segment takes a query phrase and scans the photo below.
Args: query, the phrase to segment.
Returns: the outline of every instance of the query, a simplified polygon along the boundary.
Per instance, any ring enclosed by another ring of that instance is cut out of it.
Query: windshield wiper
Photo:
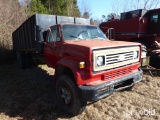
[[[83,39],[76,36],[70,35],[69,37],[72,37],[78,39]]]

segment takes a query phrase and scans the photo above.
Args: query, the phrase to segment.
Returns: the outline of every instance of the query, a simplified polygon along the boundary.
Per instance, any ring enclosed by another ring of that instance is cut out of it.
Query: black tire
[[[24,69],[32,67],[32,57],[30,53],[22,52],[17,52],[17,60],[18,66],[23,69]]]
[[[16,53],[17,55],[17,63],[20,68],[25,69],[26,67],[26,63],[25,54],[22,52],[18,52]]]
[[[57,80],[56,87],[56,91],[57,99],[59,103],[59,106],[63,109],[69,114],[73,116],[77,115],[83,112],[86,106],[87,102],[81,101],[80,101],[77,90],[75,83],[67,76],[65,75],[60,76]],[[65,97],[67,98],[64,98]]]
[[[32,58],[32,54],[30,53],[26,53],[26,57],[25,55],[26,59],[26,66],[27,68],[31,68],[33,64]]]

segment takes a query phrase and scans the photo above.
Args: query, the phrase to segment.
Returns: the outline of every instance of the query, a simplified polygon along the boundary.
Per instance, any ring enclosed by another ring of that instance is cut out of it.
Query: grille
[[[124,69],[112,72],[105,75],[105,80],[108,80],[106,81],[110,80],[121,77],[122,76],[126,75],[130,73],[132,73],[132,68],[128,68]]]
[[[133,59],[133,54],[134,54],[131,50],[131,52],[122,53],[118,54],[114,54],[106,55],[106,59],[105,63],[106,65],[109,64],[119,63],[119,62],[131,60]]]
[[[139,62],[140,52],[140,47],[138,46],[131,46],[133,47],[129,46],[131,47],[114,48],[107,49],[101,50],[94,50],[93,53],[93,71],[97,71],[106,70],[110,69],[117,68],[127,65],[134,63]],[[99,56],[104,56],[104,65],[100,66],[97,65],[97,57]],[[138,52],[138,57],[136,58],[134,58],[134,52]]]

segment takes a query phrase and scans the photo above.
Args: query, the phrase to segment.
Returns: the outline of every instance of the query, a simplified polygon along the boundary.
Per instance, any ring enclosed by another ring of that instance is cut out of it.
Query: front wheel
[[[56,91],[57,99],[61,108],[63,108],[68,114],[69,112],[69,114],[74,116],[79,114],[83,112],[87,103],[87,102],[80,101],[77,90],[76,86],[72,80],[67,76],[65,75],[63,75],[59,77],[56,84]]]

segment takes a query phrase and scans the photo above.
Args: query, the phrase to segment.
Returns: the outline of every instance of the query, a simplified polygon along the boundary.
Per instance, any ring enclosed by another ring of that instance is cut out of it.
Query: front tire
[[[83,112],[86,106],[87,102],[80,101],[77,90],[75,83],[67,76],[65,75],[63,75],[59,77],[56,84],[56,91],[57,99],[61,108],[62,108],[68,113],[73,116],[77,115]]]

